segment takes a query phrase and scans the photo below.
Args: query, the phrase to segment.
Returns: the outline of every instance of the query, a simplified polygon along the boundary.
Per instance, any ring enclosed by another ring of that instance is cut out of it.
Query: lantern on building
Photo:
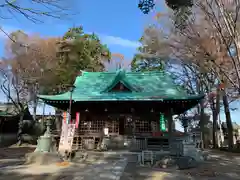
[[[219,86],[219,87],[220,90],[224,90],[225,86],[225,84],[224,83],[220,83]]]
[[[164,114],[162,112],[160,115],[160,130],[162,131],[166,131],[166,127]]]
[[[159,12],[154,16],[155,21],[156,20],[160,20],[159,19],[163,14]]]

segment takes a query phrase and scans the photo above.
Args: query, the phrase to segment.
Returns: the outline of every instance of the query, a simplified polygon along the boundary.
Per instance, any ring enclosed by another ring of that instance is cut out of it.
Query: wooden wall
[[[100,114],[95,114],[87,112],[81,112],[80,115],[79,127],[76,129],[73,144],[73,149],[96,149],[99,147],[104,136],[104,128],[108,128],[111,141],[111,149],[118,148],[124,148],[124,144],[130,139],[134,136],[141,137],[147,137],[152,136],[153,131],[159,131],[159,114],[147,114],[144,116],[139,116],[136,114],[110,114],[106,113]],[[74,114],[72,116],[73,122],[75,119]]]
[[[106,114],[108,113],[102,114],[81,113],[80,118],[79,127],[76,132],[80,135],[85,135],[94,134],[99,136],[103,136],[103,129],[108,127],[109,131],[109,135],[129,135],[142,134],[146,133],[148,134],[159,130],[159,115],[153,114],[154,115],[139,116],[135,114],[131,115],[127,114],[118,115],[114,114]],[[75,118],[74,116],[73,119]]]

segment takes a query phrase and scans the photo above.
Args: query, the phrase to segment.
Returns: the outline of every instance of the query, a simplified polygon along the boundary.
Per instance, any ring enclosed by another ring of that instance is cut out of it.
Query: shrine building
[[[204,98],[204,94],[194,95],[188,95],[184,89],[176,84],[170,74],[164,71],[158,72],[128,72],[124,70],[119,70],[115,72],[82,72],[82,74],[76,77],[73,90],[57,95],[39,95],[38,97],[47,104],[65,111],[69,109],[70,98],[71,100],[71,112],[72,122],[75,121],[76,115],[79,111],[80,116],[79,125],[75,133],[74,143],[77,149],[97,149],[106,135],[105,129],[111,140],[111,148],[126,148],[138,150],[152,149],[156,148],[159,149],[169,145],[169,140],[175,136],[172,116],[184,113],[195,106]]]

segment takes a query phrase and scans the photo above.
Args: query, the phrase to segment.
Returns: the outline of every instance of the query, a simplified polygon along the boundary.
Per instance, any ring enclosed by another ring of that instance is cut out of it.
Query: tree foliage
[[[106,45],[102,45],[98,37],[94,34],[85,34],[81,28],[72,28],[66,32],[62,38],[43,38],[32,35],[28,35],[20,31],[13,32],[10,37],[16,41],[15,43],[10,40],[6,43],[5,61],[10,64],[13,75],[17,73],[20,74],[21,78],[24,82],[25,85],[29,85],[29,91],[32,91],[33,85],[37,85],[37,93],[57,93],[58,90],[62,88],[62,84],[72,84],[74,79],[80,72],[80,70],[93,71],[100,71],[104,70],[104,61],[109,61],[111,55]],[[23,42],[29,46],[22,46]]]
[[[106,69],[109,71],[115,71],[121,69],[125,69],[129,70],[131,62],[129,59],[125,58],[125,56],[123,54],[119,53],[112,53],[111,55],[111,59],[110,61],[106,63]]]
[[[101,44],[99,39],[96,34],[84,34],[82,27],[75,27],[68,30],[64,35],[62,39],[59,42],[57,47],[58,49],[57,56],[59,59],[58,64],[56,69],[56,73],[59,78],[59,84],[72,84],[74,79],[76,75],[80,73],[80,70],[93,71],[103,71],[105,68],[105,62],[109,62],[111,55],[106,45]]]
[[[238,39],[239,31],[239,1],[234,1],[230,2],[226,1],[213,1],[206,0],[202,1],[197,1],[194,6],[193,14],[191,20],[187,21],[185,29],[176,29],[177,35],[181,39],[178,43],[181,48],[186,50],[183,51],[188,55],[187,59],[196,66],[203,72],[207,73],[205,77],[209,78],[209,74],[214,74],[215,78],[214,81],[216,85],[220,83],[222,87],[217,92],[221,93],[223,102],[227,125],[228,127],[229,148],[233,148],[233,130],[230,112],[229,101],[229,96],[234,99],[239,91],[239,69],[240,65],[239,56],[239,37]],[[219,112],[215,106],[219,106],[218,103],[214,103],[218,98],[214,99],[211,99],[211,108],[213,112],[213,118],[215,124]],[[175,54],[179,54],[179,47],[174,46]],[[184,41],[184,48],[182,45]]]
[[[35,35],[30,35],[20,31],[13,32],[5,44],[5,52],[3,60],[1,64],[0,73],[1,71],[1,89],[9,101],[13,103],[20,114],[21,114],[28,105],[32,103],[36,114],[37,100],[37,94],[53,94],[67,91],[69,86],[80,72],[80,70],[93,71],[101,71],[105,69],[104,61],[109,61],[111,55],[106,45],[101,44],[99,38],[94,34],[84,34],[82,27],[78,28],[72,28],[64,34],[64,36],[60,38],[54,37],[45,38]],[[20,136],[22,126],[19,126],[19,138]]]
[[[239,97],[239,71],[240,65],[239,56],[239,13],[240,5],[239,1],[216,1],[205,0],[201,1],[194,1],[188,6],[183,5],[176,8],[171,7],[174,11],[169,13],[169,22],[170,26],[163,36],[163,32],[158,28],[161,24],[149,27],[151,36],[147,35],[149,41],[145,41],[138,54],[142,54],[142,49],[147,50],[147,54],[155,55],[155,61],[147,63],[144,58],[138,56],[133,62],[133,69],[139,69],[140,66],[143,69],[151,68],[154,64],[161,65],[156,59],[165,59],[165,62],[172,64],[170,71],[176,75],[178,83],[182,84],[190,94],[206,93],[205,102],[201,102],[196,113],[201,115],[200,126],[203,133],[206,122],[202,119],[206,108],[211,108],[213,117],[213,138],[218,122],[219,109],[221,101],[225,112],[229,138],[229,148],[232,148],[232,126],[229,103]],[[157,53],[153,51],[153,43],[157,48],[154,49],[161,50],[164,46],[164,51]],[[182,16],[180,11],[190,12],[186,16]],[[144,32],[144,39],[146,36],[146,32]],[[142,64],[146,66],[145,68]]]
[[[140,41],[141,45],[138,49],[138,53],[136,54],[135,55],[131,63],[131,69],[134,71],[146,71],[163,70],[165,65],[167,62],[169,58],[168,53],[168,49],[165,48],[165,38],[163,34],[159,29],[154,26],[149,26],[151,27],[146,28],[143,35],[139,41]]]
[[[81,28],[72,28],[66,32],[62,38],[43,38],[36,36],[31,36],[19,31],[11,34],[11,36],[18,42],[14,43],[10,40],[6,43],[6,55],[5,59],[11,64],[12,73],[18,72],[25,84],[29,85],[29,91],[32,91],[33,85],[37,85],[36,93],[58,93],[62,89],[63,91],[63,86],[72,84],[74,79],[80,72],[80,70],[93,71],[100,71],[104,70],[104,61],[108,61],[111,55],[106,45],[102,45],[98,37],[94,34],[85,34]],[[28,47],[22,46],[23,41],[28,44]]]
[[[11,56],[12,66],[16,71],[21,71],[21,75],[27,84],[32,85],[37,83],[37,93],[49,94],[56,93],[67,90],[67,87],[74,82],[73,81],[80,72],[80,70],[93,71],[100,71],[104,70],[104,61],[108,61],[110,58],[110,53],[106,45],[102,45],[96,34],[84,34],[82,27],[78,28],[71,28],[65,33],[63,37],[59,38],[51,37],[53,38],[42,38],[34,36],[25,35],[25,42],[28,42],[28,47],[22,46],[21,40],[19,43],[12,43],[9,41],[10,44],[8,52]]]

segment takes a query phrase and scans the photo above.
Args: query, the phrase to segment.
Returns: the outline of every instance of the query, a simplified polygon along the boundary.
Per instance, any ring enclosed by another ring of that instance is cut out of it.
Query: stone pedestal
[[[63,161],[62,159],[57,152],[56,147],[56,143],[52,135],[51,134],[50,127],[51,123],[51,119],[47,119],[47,125],[46,123],[47,129],[44,135],[39,137],[38,141],[37,142],[37,147],[34,152],[26,154],[26,164],[49,165],[50,164],[58,163]]]
[[[45,135],[41,136],[40,136],[37,142],[38,142],[37,145],[37,149],[36,147],[35,152],[57,152],[56,148],[55,144],[56,146],[56,143],[52,136],[50,135],[51,136]]]
[[[59,156],[57,153],[43,152],[32,152],[34,153],[30,153],[26,154],[26,164],[30,164],[45,165],[54,164],[56,163],[63,162],[63,161]]]
[[[47,123],[46,124],[47,128],[46,131],[42,137],[41,135],[37,141],[37,147],[35,151],[36,152],[57,152],[56,149],[56,143],[52,135],[51,134],[50,125],[51,127],[51,119],[47,119]]]

